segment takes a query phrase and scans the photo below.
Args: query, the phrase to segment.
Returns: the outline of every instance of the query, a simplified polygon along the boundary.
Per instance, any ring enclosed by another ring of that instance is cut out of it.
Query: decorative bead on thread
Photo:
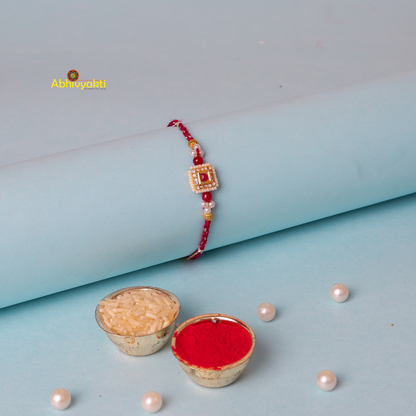
[[[209,213],[204,213],[204,219],[208,221],[212,221],[212,220],[214,217],[213,213],[211,212]]]
[[[204,192],[202,195],[202,197],[203,201],[204,201],[208,202],[212,200],[212,194],[209,192]]]
[[[202,156],[200,157],[204,156],[204,151],[200,150],[200,151],[193,150],[190,152],[191,156],[195,157],[198,156]]]
[[[194,158],[193,161],[194,165],[200,165],[204,163],[204,161],[202,157],[198,156]]]
[[[179,128],[188,142],[188,146],[192,149],[190,153],[193,158],[194,167],[192,167],[188,173],[192,191],[198,193],[202,193],[202,201],[203,215],[205,220],[203,232],[199,246],[191,255],[187,257],[187,260],[194,260],[201,256],[205,248],[208,238],[211,222],[214,217],[212,210],[215,206],[215,202],[212,199],[212,195],[210,191],[216,190],[219,185],[214,166],[204,162],[204,152],[198,142],[192,137],[187,129],[180,120],[174,119],[168,125],[168,127],[175,126]]]

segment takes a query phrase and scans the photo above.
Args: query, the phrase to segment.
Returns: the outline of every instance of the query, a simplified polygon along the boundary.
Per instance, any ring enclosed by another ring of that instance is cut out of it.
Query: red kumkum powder
[[[223,366],[234,363],[244,357],[249,351],[252,345],[252,341],[250,333],[243,327],[237,323],[217,318],[215,323],[210,319],[200,321],[189,325],[176,335],[176,345],[175,352],[184,360],[190,364],[205,368],[212,368],[216,369]]]

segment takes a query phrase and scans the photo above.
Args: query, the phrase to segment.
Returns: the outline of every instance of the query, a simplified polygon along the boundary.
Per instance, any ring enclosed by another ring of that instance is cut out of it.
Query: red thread
[[[200,243],[197,250],[192,253],[187,259],[188,260],[194,260],[200,257],[200,256],[205,248],[208,238],[210,229],[211,221],[206,220],[204,224],[203,232]]]
[[[174,350],[182,359],[192,365],[208,368],[220,369],[220,367],[231,364],[240,360],[248,353],[252,345],[252,341],[251,336],[245,328],[236,323],[220,319],[216,319],[215,323],[210,319],[204,320],[188,325],[178,334],[175,333],[176,343]]]
[[[191,255],[186,258],[186,260],[195,260],[201,256],[203,251],[202,252],[198,246],[198,249],[194,251]]]
[[[167,126],[168,127],[174,126],[176,122],[177,123],[180,123],[180,121],[175,119],[176,120],[172,120]]]

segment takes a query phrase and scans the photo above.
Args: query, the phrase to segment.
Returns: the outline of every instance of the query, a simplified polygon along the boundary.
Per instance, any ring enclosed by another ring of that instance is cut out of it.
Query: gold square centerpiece
[[[188,173],[191,187],[193,192],[199,193],[208,192],[216,190],[218,186],[218,182],[215,170],[213,166],[207,163],[202,164],[194,166],[193,165]]]

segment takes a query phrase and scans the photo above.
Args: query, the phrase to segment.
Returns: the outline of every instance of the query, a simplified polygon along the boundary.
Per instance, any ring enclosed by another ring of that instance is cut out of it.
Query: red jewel
[[[209,180],[209,177],[207,173],[200,173],[200,178],[202,182],[205,182]]]
[[[204,162],[202,157],[197,156],[197,158],[196,156],[193,160],[194,165],[199,165],[204,163],[202,162]]]
[[[208,202],[210,202],[212,199],[212,194],[209,192],[204,192],[203,194],[202,192],[202,197],[203,201]],[[208,223],[210,223],[209,220]]]
[[[201,250],[204,250],[205,248],[205,244],[202,244],[199,246]]]

